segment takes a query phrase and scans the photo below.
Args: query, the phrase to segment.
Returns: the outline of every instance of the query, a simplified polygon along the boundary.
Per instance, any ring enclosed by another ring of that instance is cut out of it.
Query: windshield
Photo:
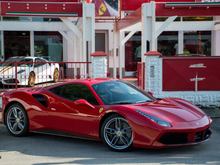
[[[109,81],[107,82],[96,84],[92,86],[93,88],[102,100],[106,105],[121,104],[131,104],[140,103],[149,102],[153,101],[153,98],[152,98],[132,85],[121,81]]]
[[[15,62],[17,62],[17,66],[32,66],[33,64],[33,60],[29,58],[10,58],[6,60],[2,65],[3,66],[14,66],[15,64]]]

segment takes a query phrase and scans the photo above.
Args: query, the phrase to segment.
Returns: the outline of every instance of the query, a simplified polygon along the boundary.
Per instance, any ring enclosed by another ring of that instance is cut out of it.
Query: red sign
[[[142,4],[148,2],[150,2],[150,0],[121,0],[121,10],[126,10],[124,11],[129,10],[136,10],[141,7]]]
[[[164,17],[172,16],[176,16],[174,15],[181,16],[216,16],[220,15],[220,3],[205,3],[199,2],[201,3],[160,3],[156,4],[156,15],[159,16],[166,16]]]
[[[121,0],[121,10],[127,11],[128,10],[136,10],[141,7],[142,4],[145,3],[152,1],[150,0]],[[157,2],[195,2],[195,0],[154,0]]]
[[[93,3],[95,3],[95,8],[97,18],[98,17],[118,17],[119,15],[119,0],[93,0]]]
[[[18,1],[28,3],[28,2],[43,3],[47,2],[45,3],[50,2],[81,2],[81,0],[1,0],[1,2],[11,2],[9,3],[16,2],[20,2]]]
[[[19,0],[15,0],[13,1],[2,1],[1,4],[1,15],[4,16],[38,16],[57,17],[67,17],[65,16],[72,17],[81,17],[82,15],[82,3],[77,0],[73,1],[67,0],[57,0],[36,1],[32,0],[27,1]]]
[[[219,91],[220,89],[220,72],[218,72],[220,69],[220,57],[166,57],[168,58],[163,58],[163,91]]]

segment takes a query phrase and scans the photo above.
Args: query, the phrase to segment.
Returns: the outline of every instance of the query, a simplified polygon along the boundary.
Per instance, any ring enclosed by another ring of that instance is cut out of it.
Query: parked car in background
[[[42,83],[50,81],[58,81],[59,77],[59,64],[57,63],[49,62],[46,60],[42,58],[38,57],[12,57],[7,60],[6,61],[1,63],[0,68],[0,82],[4,85],[10,85],[33,86],[38,83]]]
[[[1,98],[2,105],[0,109],[0,114],[2,114],[3,121],[11,135],[18,136],[23,136],[32,131],[53,134],[72,136],[76,136],[98,140],[102,140],[111,150],[122,151],[130,149],[132,146],[144,148],[158,148],[198,144],[207,140],[211,134],[210,127],[212,120],[201,110],[187,101],[176,98],[169,98],[159,99],[154,97],[150,94],[137,88],[129,83],[118,80],[100,79],[90,79],[86,80],[75,80],[59,83],[51,86],[19,89],[5,92]]]

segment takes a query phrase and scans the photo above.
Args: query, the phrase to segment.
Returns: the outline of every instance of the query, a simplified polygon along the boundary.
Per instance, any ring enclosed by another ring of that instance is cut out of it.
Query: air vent
[[[42,105],[45,107],[48,107],[48,101],[47,97],[41,94],[33,94],[32,96]]]

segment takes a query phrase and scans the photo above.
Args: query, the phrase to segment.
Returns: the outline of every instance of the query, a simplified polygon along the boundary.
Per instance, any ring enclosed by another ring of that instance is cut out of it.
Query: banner
[[[118,17],[119,15],[120,9],[119,5],[120,7],[120,1],[118,0],[94,0],[91,2],[95,3],[96,13],[96,17]]]
[[[149,0],[121,0],[121,10],[124,11],[129,11],[136,10],[141,7],[142,4],[145,3],[147,3],[151,1]],[[220,2],[220,0],[155,0],[156,3],[159,2],[157,3],[162,2],[171,2],[175,3],[176,2]]]
[[[5,16],[39,16],[56,17],[54,18],[61,17],[81,17],[82,15],[82,3],[78,3],[76,0],[71,2],[70,3],[68,0],[64,0],[69,3],[60,3],[50,0],[40,1],[38,1],[42,3],[36,3],[36,2],[32,0],[27,1],[13,0],[15,1],[10,1],[10,3],[7,1],[0,1],[0,15]]]
[[[201,0],[201,2],[220,2],[220,0]]]
[[[171,58],[167,57],[163,58],[163,91],[219,91],[220,89],[220,72],[217,71],[220,70],[220,58],[218,57],[169,57]]]

